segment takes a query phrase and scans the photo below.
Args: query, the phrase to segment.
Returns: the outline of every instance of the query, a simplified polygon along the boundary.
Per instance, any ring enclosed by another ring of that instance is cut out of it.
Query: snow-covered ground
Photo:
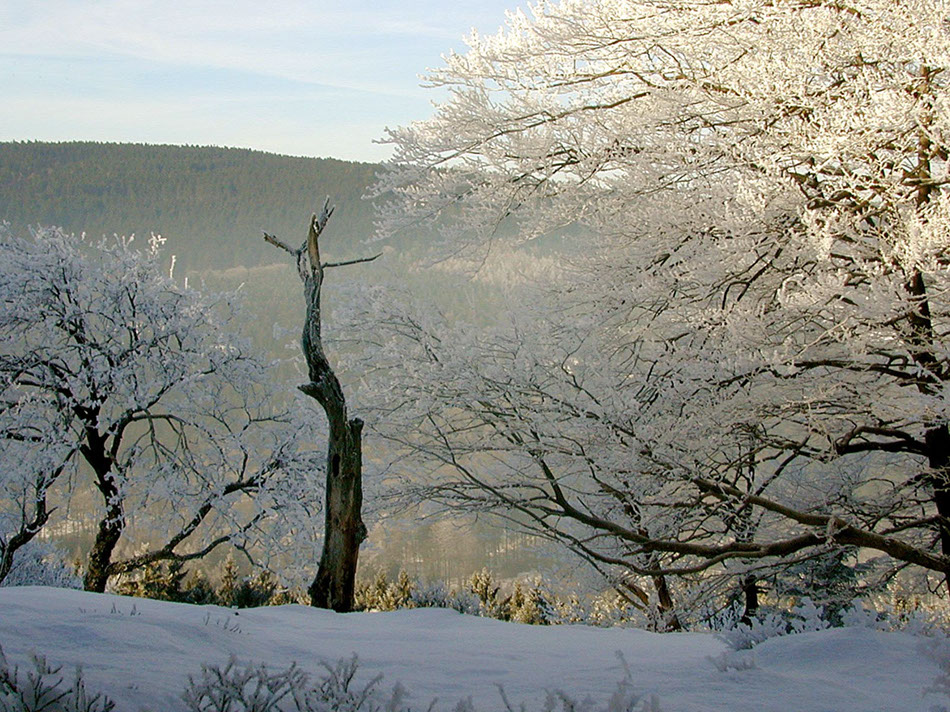
[[[560,690],[580,700],[589,695],[601,707],[625,675],[619,652],[630,670],[634,690],[656,697],[663,712],[726,710],[730,712],[852,712],[930,710],[950,703],[942,694],[924,694],[941,672],[922,638],[855,627],[769,639],[748,652],[728,653],[725,644],[711,634],[658,634],[632,629],[605,629],[577,626],[529,626],[461,615],[446,609],[421,609],[382,613],[340,614],[298,606],[232,610],[41,587],[0,587],[0,643],[9,661],[23,665],[32,651],[46,655],[52,664],[81,665],[89,689],[104,691],[117,702],[117,712],[147,709],[156,712],[187,709],[180,697],[190,675],[197,676],[203,663],[224,665],[232,655],[242,662],[264,662],[275,671],[296,662],[305,670],[319,676],[321,660],[330,663],[358,654],[360,678],[384,674],[383,688],[399,682],[409,691],[411,708],[425,710],[432,698],[439,697],[439,709],[452,710],[460,699],[471,697],[477,710],[504,710],[497,686],[502,686],[514,707],[524,701],[529,710],[541,710],[546,690]],[[754,668],[721,670],[724,653],[741,667],[754,659]]]

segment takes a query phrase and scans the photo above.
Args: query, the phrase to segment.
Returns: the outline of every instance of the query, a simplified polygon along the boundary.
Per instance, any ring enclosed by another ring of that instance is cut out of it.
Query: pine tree
[[[229,606],[235,605],[236,594],[239,580],[239,574],[233,554],[229,553],[224,563],[220,589],[219,594],[222,605]]]

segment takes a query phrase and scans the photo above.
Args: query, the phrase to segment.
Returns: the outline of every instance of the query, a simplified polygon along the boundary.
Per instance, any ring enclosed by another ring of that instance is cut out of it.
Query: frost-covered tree
[[[0,243],[0,443],[0,579],[8,572],[17,550],[34,538],[49,521],[54,502],[78,501],[87,492],[98,493],[100,521],[85,564],[84,587],[102,592],[109,578],[159,560],[195,560],[226,541],[245,547],[255,544],[264,520],[276,512],[298,512],[320,494],[308,481],[315,466],[312,451],[298,442],[298,433],[266,380],[267,366],[247,352],[228,324],[235,310],[226,295],[206,296],[180,285],[160,270],[158,237],[139,252],[130,239],[115,238],[94,242],[45,228],[25,239],[3,234]],[[120,558],[119,541],[129,541]]]
[[[643,575],[746,572],[852,545],[944,575],[950,572],[950,437],[947,417],[950,203],[948,187],[950,12],[940,0],[728,0],[716,3],[648,0],[560,0],[508,15],[507,29],[492,37],[472,36],[467,53],[450,55],[428,81],[448,93],[431,118],[391,132],[396,166],[378,187],[397,195],[383,219],[386,230],[405,229],[448,217],[445,242],[481,261],[511,231],[523,241],[566,226],[571,253],[538,312],[515,318],[501,336],[450,334],[442,323],[405,315],[387,320],[417,365],[392,369],[396,382],[386,409],[407,416],[389,435],[439,465],[437,476],[416,485],[418,495],[469,509],[498,509],[560,540],[599,565]]]

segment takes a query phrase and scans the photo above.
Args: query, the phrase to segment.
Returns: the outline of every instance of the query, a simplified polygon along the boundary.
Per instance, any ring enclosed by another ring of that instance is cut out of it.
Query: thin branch
[[[380,257],[383,253],[380,252],[373,256],[345,261],[339,262],[330,262],[322,264],[322,268],[340,267],[345,266],[373,261]]]
[[[263,234],[263,239],[267,242],[277,247],[286,251],[295,257],[297,256],[298,251],[280,240],[276,237],[264,231]]]

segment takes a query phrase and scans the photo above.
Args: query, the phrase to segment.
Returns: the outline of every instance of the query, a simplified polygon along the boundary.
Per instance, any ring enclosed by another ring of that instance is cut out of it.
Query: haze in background
[[[361,161],[379,161],[389,157],[389,147],[375,144],[386,128],[426,117],[435,94],[420,87],[419,75],[441,63],[441,54],[464,49],[463,39],[473,29],[488,35],[496,32],[517,0],[480,0],[474,3],[445,3],[432,0],[395,1],[280,0],[269,4],[246,0],[53,0],[0,4],[0,140],[85,140],[245,147],[292,155],[322,156]]]
[[[432,269],[427,256],[434,234],[420,231],[373,242],[374,201],[362,200],[380,165],[336,160],[280,156],[242,149],[83,143],[0,143],[0,222],[7,221],[13,234],[25,234],[35,225],[54,225],[95,238],[113,234],[138,234],[143,243],[151,231],[165,236],[165,259],[175,255],[174,275],[210,290],[241,290],[245,306],[240,332],[273,358],[288,359],[299,353],[298,339],[303,302],[294,266],[260,238],[263,228],[293,244],[305,237],[310,212],[321,197],[330,193],[336,210],[321,239],[327,260],[346,260],[382,251],[383,259],[332,273],[325,284],[327,336],[333,342],[335,360],[347,348],[346,335],[339,332],[333,317],[338,298],[364,287],[390,281],[454,315],[488,315],[500,312],[507,291],[498,287],[518,269],[495,275],[490,287],[463,278],[448,265]],[[394,579],[401,569],[415,577],[459,585],[485,566],[503,579],[513,579],[554,566],[540,542],[487,520],[473,522],[422,520],[401,512],[383,526],[376,526],[361,550],[361,578],[370,579],[378,569]],[[46,531],[73,556],[87,550],[99,521],[93,504],[82,502],[60,510]],[[372,387],[372,376],[347,369],[345,357],[339,374],[357,413],[362,378]],[[214,576],[227,552],[222,548],[195,566]],[[366,463],[381,455],[380,441],[367,433]],[[295,383],[301,373],[289,362],[279,368],[277,377]],[[380,472],[379,465],[367,465],[367,483]]]

